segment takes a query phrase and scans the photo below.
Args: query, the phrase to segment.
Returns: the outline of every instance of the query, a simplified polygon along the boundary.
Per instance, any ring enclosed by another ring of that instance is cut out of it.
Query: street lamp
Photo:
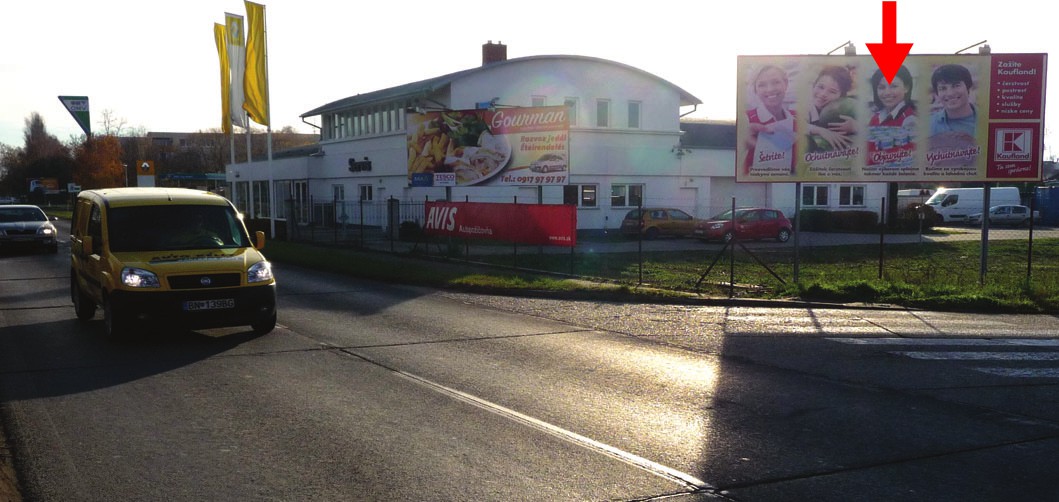
[[[124,186],[126,187],[130,186],[128,184],[128,177],[127,164],[123,163],[122,164],[123,168],[124,180]]]

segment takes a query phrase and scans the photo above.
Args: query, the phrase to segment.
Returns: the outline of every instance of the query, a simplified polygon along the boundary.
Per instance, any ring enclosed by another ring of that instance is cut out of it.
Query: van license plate
[[[213,300],[190,301],[186,301],[184,304],[184,310],[189,311],[225,309],[230,309],[235,307],[234,299],[211,299]]]

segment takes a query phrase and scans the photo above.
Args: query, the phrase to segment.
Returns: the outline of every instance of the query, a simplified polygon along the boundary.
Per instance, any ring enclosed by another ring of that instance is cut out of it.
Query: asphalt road
[[[140,340],[115,344],[100,337],[101,319],[78,324],[68,297],[67,257],[60,255],[0,256],[0,409],[27,500],[865,500],[1055,500],[1059,495],[1054,460],[1059,452],[1059,324],[1052,316],[986,316],[892,310],[726,307],[607,303],[465,294],[358,281],[279,265],[280,325],[272,334],[255,337],[246,328],[195,332],[144,331]]]

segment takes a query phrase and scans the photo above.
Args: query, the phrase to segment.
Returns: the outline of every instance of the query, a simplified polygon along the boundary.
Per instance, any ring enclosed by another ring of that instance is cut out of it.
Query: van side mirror
[[[262,231],[255,231],[255,248],[259,250],[265,248],[265,233]]]

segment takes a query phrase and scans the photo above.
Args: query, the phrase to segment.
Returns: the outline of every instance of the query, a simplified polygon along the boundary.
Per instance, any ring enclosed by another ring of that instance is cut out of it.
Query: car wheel
[[[275,328],[277,321],[277,314],[274,312],[269,318],[252,324],[251,327],[254,333],[258,335],[263,335],[271,332]]]
[[[644,233],[646,240],[652,240],[656,239],[659,235],[659,231],[657,227],[652,227],[647,229]]]
[[[84,321],[92,319],[94,317],[96,306],[92,299],[83,293],[80,289],[75,278],[71,278],[71,294],[74,305],[76,317],[80,320]]]
[[[791,236],[791,232],[789,229],[783,228],[778,233],[776,238],[778,242],[784,243],[789,240]]]
[[[108,296],[104,296],[103,300],[104,322],[104,333],[107,338],[114,340],[123,339],[128,333],[128,320],[119,312],[115,312],[113,303]]]

